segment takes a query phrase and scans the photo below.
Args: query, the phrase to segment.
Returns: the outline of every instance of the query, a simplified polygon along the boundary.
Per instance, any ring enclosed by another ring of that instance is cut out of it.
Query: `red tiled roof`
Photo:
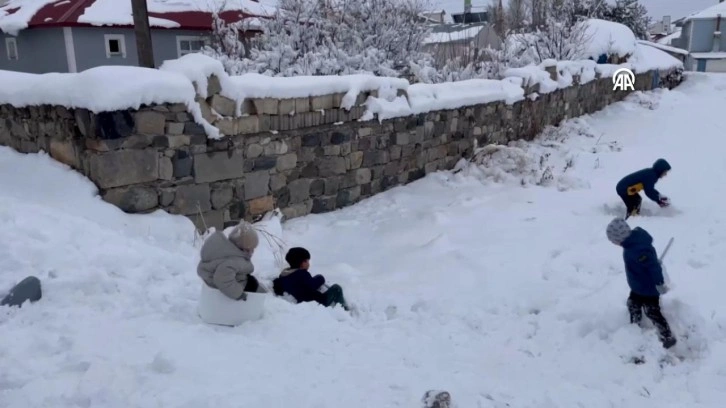
[[[84,14],[85,9],[93,4],[96,0],[66,0],[49,4],[41,8],[28,22],[28,28],[47,27],[96,27],[91,24],[78,22],[79,17]],[[199,11],[186,11],[182,12],[175,12],[159,13],[149,12],[149,17],[155,17],[173,21],[180,25],[174,29],[203,30],[211,30],[213,18],[211,12]],[[240,11],[223,11],[219,15],[223,20],[229,23],[239,21],[243,19],[257,17]],[[5,10],[10,14],[14,14],[18,9]],[[161,27],[151,26],[151,29],[164,29]],[[132,25],[126,26],[115,25],[119,27],[132,27]],[[121,1],[131,1],[129,0],[117,0]]]

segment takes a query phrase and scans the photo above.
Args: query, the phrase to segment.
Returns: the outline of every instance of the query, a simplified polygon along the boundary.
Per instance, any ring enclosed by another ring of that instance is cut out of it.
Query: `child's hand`
[[[665,196],[661,196],[659,199],[658,204],[660,207],[666,207],[670,205],[670,203],[669,198]]]
[[[245,301],[247,300],[247,296],[245,292],[242,292],[241,296],[237,299],[240,300]]]

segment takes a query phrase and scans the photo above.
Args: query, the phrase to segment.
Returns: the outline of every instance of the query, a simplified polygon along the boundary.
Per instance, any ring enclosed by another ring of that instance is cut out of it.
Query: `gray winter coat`
[[[252,254],[240,249],[235,245],[221,232],[215,232],[204,243],[201,250],[201,258],[197,268],[197,273],[208,286],[219,290],[228,297],[236,300],[240,298],[247,283],[248,277],[255,270],[250,260]]]

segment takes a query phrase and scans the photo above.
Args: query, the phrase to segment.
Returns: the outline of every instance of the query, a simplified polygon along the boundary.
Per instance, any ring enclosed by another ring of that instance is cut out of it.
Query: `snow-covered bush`
[[[361,73],[394,76],[405,70],[409,61],[425,60],[426,56],[422,51],[423,41],[429,32],[429,27],[420,16],[425,9],[423,0],[280,0],[274,17],[259,21],[263,33],[250,42],[247,58],[239,58],[234,64],[226,63],[228,72],[234,75],[246,72],[253,72],[274,76],[317,75],[331,75]]]

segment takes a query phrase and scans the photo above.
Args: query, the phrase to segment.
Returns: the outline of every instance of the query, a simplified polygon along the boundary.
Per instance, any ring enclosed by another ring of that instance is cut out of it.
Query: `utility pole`
[[[146,0],[130,0],[132,5],[132,10],[138,57],[138,63],[140,67],[155,68],[149,20]]]

